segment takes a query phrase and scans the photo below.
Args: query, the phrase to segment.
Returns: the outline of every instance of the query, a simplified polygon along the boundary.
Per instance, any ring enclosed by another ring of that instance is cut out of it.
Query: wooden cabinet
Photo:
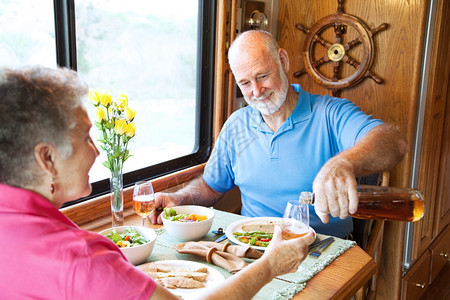
[[[444,76],[443,80],[447,79],[447,84],[441,88],[446,89],[446,93],[438,95],[446,100],[445,117],[443,126],[444,130],[442,135],[443,139],[441,151],[440,169],[438,174],[439,182],[439,187],[437,193],[438,201],[436,206],[436,210],[434,232],[441,232],[444,227],[450,223],[450,97],[449,76],[450,63],[447,57],[445,57],[446,62],[443,69],[447,68],[447,77]],[[450,21],[447,21],[446,31],[444,32],[445,38],[442,43],[447,46],[447,54],[449,50],[450,40]],[[450,5],[448,2],[446,16],[450,13]]]
[[[425,287],[433,282],[446,263],[449,255],[450,241],[449,225],[450,217],[450,182],[449,178],[450,170],[450,90],[449,86],[450,74],[450,63],[448,59],[448,54],[450,39],[450,21],[446,17],[450,11],[450,1],[436,1],[435,27],[431,55],[426,102],[423,131],[422,152],[420,166],[420,172],[418,184],[420,189],[424,192],[427,203],[426,213],[422,221],[415,226],[413,251],[413,259],[420,257],[413,264],[412,268],[407,272],[403,279],[403,291],[411,292],[413,279],[426,273],[430,274],[429,279]],[[425,255],[430,255],[428,270],[422,270]]]
[[[423,294],[431,283],[436,279],[436,277],[445,265],[449,259],[450,249],[450,224],[443,231],[435,240],[431,246],[423,252],[421,256],[416,260],[413,266],[406,274],[403,278],[402,287],[401,299],[410,300],[419,299]]]
[[[434,281],[439,273],[445,265],[450,259],[450,225],[448,225],[441,235],[439,235],[435,242],[430,246],[431,259],[430,270],[430,283]]]
[[[424,219],[415,227],[415,232],[413,252],[413,259],[419,256],[433,241],[450,222],[450,188],[449,184],[450,162],[450,141],[449,137],[450,115],[450,92],[449,88],[450,66],[448,55],[450,39],[450,21],[446,17],[450,11],[450,5],[448,1],[438,0],[435,14],[435,29],[433,35],[433,42],[430,46],[429,65],[428,88],[426,96],[426,102],[423,126],[422,149],[420,160],[418,186],[425,194],[426,204]]]
[[[423,294],[428,286],[429,280],[430,269],[431,251],[425,251],[423,255],[418,259],[414,265],[403,279],[402,300],[412,300],[419,299]]]

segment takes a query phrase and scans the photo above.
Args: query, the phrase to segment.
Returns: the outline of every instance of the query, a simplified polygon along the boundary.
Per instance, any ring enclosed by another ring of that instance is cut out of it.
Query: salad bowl
[[[193,205],[186,205],[182,206],[178,206],[169,208],[165,208],[161,215],[164,227],[169,235],[181,241],[187,241],[198,240],[207,234],[211,227],[214,219],[215,213],[211,208]]]
[[[154,247],[157,235],[153,229],[140,226],[120,226],[107,229],[98,233],[108,238],[117,245],[128,261],[134,265],[138,265],[146,261],[146,260],[150,255]]]

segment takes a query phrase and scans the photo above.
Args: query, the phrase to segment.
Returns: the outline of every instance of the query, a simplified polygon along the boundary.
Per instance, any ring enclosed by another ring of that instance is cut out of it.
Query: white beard
[[[284,103],[285,102],[289,86],[289,82],[287,77],[280,66],[279,74],[282,82],[281,86],[279,91],[271,90],[265,91],[261,97],[251,97],[250,101],[246,99],[250,106],[257,110],[264,115],[270,115],[274,113],[279,110]],[[273,92],[273,99],[265,103],[261,102],[260,101],[265,99],[269,97]]]

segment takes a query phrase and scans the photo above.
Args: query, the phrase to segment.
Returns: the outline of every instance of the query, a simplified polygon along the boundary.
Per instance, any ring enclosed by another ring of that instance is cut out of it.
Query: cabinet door
[[[430,282],[433,282],[436,277],[445,265],[450,258],[450,225],[445,228],[445,230],[437,238],[430,248],[431,252],[431,257],[430,278]]]
[[[445,119],[443,137],[443,141],[440,160],[440,168],[438,178],[439,179],[438,184],[437,204],[436,209],[435,232],[438,233],[446,226],[450,223],[450,179],[450,129],[450,88],[447,80],[447,89],[446,104]],[[447,78],[450,78],[450,62],[447,62]],[[448,13],[450,13],[450,2],[447,3],[448,8]],[[448,26],[447,34],[450,35],[450,25]],[[447,43],[450,43],[450,37],[447,37]]]
[[[427,250],[416,262],[403,278],[402,283],[402,291],[401,295],[403,300],[413,300],[420,299],[425,290],[428,286],[429,281],[430,267],[431,253]]]

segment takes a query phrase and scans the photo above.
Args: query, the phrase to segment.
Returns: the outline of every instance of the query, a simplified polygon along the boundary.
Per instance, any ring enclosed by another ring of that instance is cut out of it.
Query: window
[[[35,63],[43,64],[53,67],[57,65],[74,68],[91,88],[101,88],[110,92],[113,97],[123,93],[128,95],[130,106],[136,110],[136,137],[130,142],[130,152],[133,156],[124,163],[124,187],[138,180],[148,179],[188,167],[206,161],[210,150],[213,89],[214,31],[215,1],[201,0],[169,0],[165,1],[147,0],[78,0],[40,1],[39,5],[29,0],[16,1],[3,1],[0,5],[0,20],[9,22],[0,28],[0,53],[18,56],[16,65]],[[92,197],[109,191],[109,170],[102,165],[105,156],[102,151],[90,173],[93,189]],[[4,65],[11,59],[0,54],[0,62]],[[11,31],[11,20],[17,20],[17,30]],[[93,106],[85,103],[93,121]],[[93,128],[92,135],[95,140],[98,135],[98,130]],[[33,50],[28,49],[27,45],[33,45]],[[28,20],[25,25],[20,20]]]
[[[50,67],[56,67],[55,31],[53,1],[51,0],[38,1],[22,0],[2,0],[0,3],[0,66],[17,67],[25,65],[38,64]]]

